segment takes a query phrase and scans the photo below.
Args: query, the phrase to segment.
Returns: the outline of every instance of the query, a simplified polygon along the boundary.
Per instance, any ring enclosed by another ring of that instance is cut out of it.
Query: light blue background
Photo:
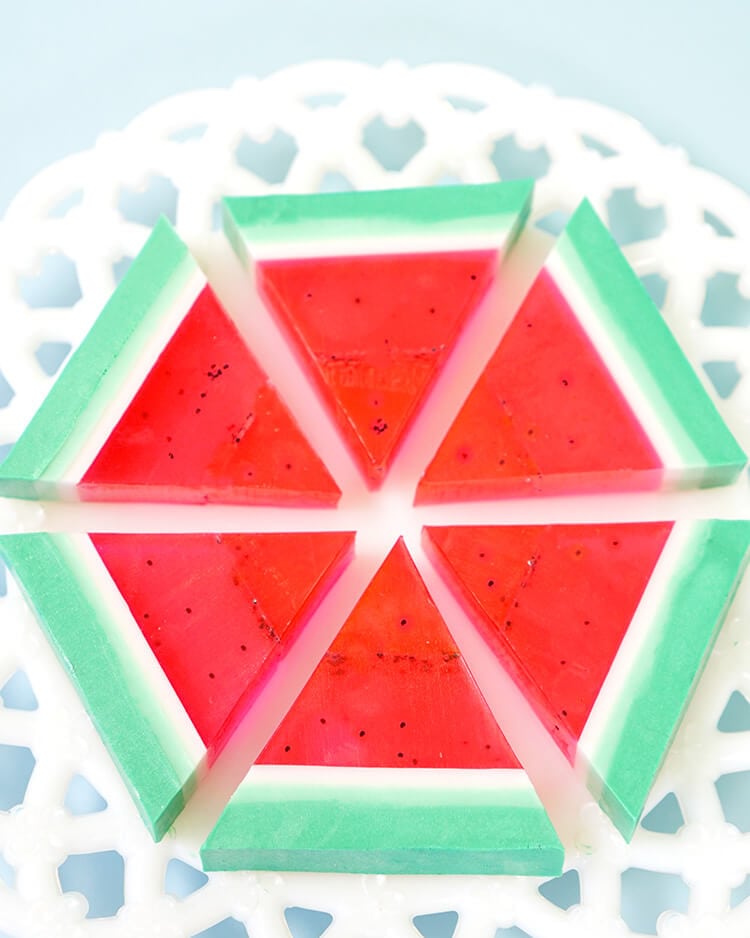
[[[431,61],[467,61],[493,67],[527,83],[542,83],[560,94],[587,97],[633,114],[661,139],[685,147],[694,161],[750,189],[750,0],[454,0],[265,0],[19,0],[3,0],[4,21],[0,41],[0,213],[4,212],[13,194],[40,169],[60,157],[90,146],[101,131],[120,128],[147,106],[175,92],[209,86],[226,86],[241,74],[265,75],[281,67],[313,58],[347,58],[379,63],[395,57],[413,65]]]

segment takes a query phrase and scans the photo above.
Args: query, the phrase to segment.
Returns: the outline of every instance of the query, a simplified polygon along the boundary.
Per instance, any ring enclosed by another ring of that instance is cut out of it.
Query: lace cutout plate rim
[[[47,168],[17,195],[0,225],[3,347],[0,351],[0,447],[15,439],[43,398],[68,349],[77,345],[161,212],[171,218],[208,268],[219,266],[209,233],[218,226],[217,201],[226,194],[431,184],[442,181],[482,182],[539,172],[531,224],[552,232],[585,194],[609,224],[644,283],[661,291],[660,307],[685,349],[721,398],[721,410],[743,445],[750,439],[750,360],[746,338],[750,290],[750,198],[720,177],[692,165],[684,151],[661,144],[630,118],[592,102],[561,98],[484,68],[455,64],[371,66],[352,62],[310,62],[260,79],[242,78],[229,88],[197,91],[161,101],[120,131],[102,135],[93,148]],[[750,764],[746,737],[716,728],[728,703],[738,691],[750,698],[750,589],[746,579],[646,808],[654,815],[672,792],[685,824],[660,831],[649,821],[626,846],[592,804],[576,820],[578,847],[569,849],[565,869],[576,872],[581,887],[570,903],[547,898],[553,891],[513,877],[423,878],[297,874],[213,874],[193,892],[177,890],[166,875],[173,859],[196,867],[199,839],[186,829],[153,845],[80,704],[11,581],[0,601],[5,637],[0,650],[1,685],[23,671],[39,706],[33,711],[6,705],[0,712],[0,745],[13,756],[29,783],[0,818],[0,931],[15,936],[58,935],[194,934],[222,922],[226,934],[287,935],[296,919],[284,910],[307,908],[332,917],[326,937],[415,934],[413,919],[458,910],[457,934],[492,938],[497,929],[519,929],[535,938],[580,933],[637,933],[654,929],[631,900],[633,875],[651,876],[661,934],[691,935],[712,925],[716,934],[740,934],[747,915],[740,888],[750,869],[746,819],[737,807]],[[67,857],[118,855],[126,861],[123,869],[107,859],[121,890],[107,905],[75,878]],[[5,503],[0,504],[2,530],[62,528],[71,523],[65,512]],[[730,517],[748,505],[746,479],[732,493],[708,493],[684,511]],[[83,777],[106,804],[94,813],[73,812],[67,799],[73,776]],[[556,518],[582,520],[576,499],[549,504]],[[667,501],[645,502],[644,516],[659,517]],[[195,829],[211,811],[206,799],[195,807]],[[666,874],[687,884],[684,895],[664,886]],[[520,519],[523,506],[510,509],[508,521]]]

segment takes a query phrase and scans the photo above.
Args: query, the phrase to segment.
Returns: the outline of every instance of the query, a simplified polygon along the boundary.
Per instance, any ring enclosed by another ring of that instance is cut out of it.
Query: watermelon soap
[[[311,613],[348,560],[355,536],[346,532],[270,534],[28,534],[0,536],[0,557],[8,563],[87,709],[155,840],[161,838],[180,812],[202,772],[213,761],[277,669]]]
[[[239,335],[187,248],[165,220],[161,220],[0,469],[0,495],[48,499],[249,503],[309,505],[335,505],[341,493]]]
[[[750,556],[750,521],[678,521],[587,525],[426,527],[425,545],[448,582],[452,585],[486,644],[513,677],[566,757],[586,779],[590,789],[626,839],[632,836],[655,777],[704,666]]]
[[[402,540],[397,542],[227,807],[201,850],[204,869],[256,869],[362,873],[557,874],[564,853],[549,819],[489,709],[417,571]]]
[[[533,183],[519,182],[305,195],[274,195],[225,199],[225,229],[238,255],[246,263],[255,260],[258,290],[285,329],[370,487],[380,486],[407,431],[466,324],[486,294],[502,256],[511,249],[528,215]]]
[[[584,201],[573,215],[426,470],[417,488],[416,503],[539,494],[716,486],[733,482],[747,460],[638,278],[588,202]]]

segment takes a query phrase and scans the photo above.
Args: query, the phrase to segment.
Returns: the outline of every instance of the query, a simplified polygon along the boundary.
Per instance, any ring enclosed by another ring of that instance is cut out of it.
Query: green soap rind
[[[564,850],[542,806],[531,789],[520,794],[502,789],[447,791],[416,787],[404,792],[369,786],[364,788],[326,787],[319,791],[300,784],[275,785],[272,791],[266,786],[245,783],[234,795],[200,851],[205,870],[275,870],[392,874],[499,874],[553,876],[561,872]]]
[[[589,202],[584,200],[570,219],[555,248],[573,277],[583,290],[592,308],[623,353],[635,379],[653,402],[686,468],[699,471],[704,485],[726,484],[734,480],[747,462],[747,457],[727,427],[671,332],[637,276]]]
[[[638,672],[632,675],[621,695],[621,726],[596,753],[588,754],[591,789],[600,792],[601,804],[626,839],[632,838],[649,793],[691,695],[705,665],[750,557],[750,521],[714,520],[697,524],[661,605],[659,619],[654,622],[647,644],[640,656]]]
[[[149,697],[131,659],[122,653],[122,645],[109,634],[96,597],[90,596],[82,576],[75,572],[63,535],[38,534],[0,535],[0,554],[6,561],[35,612],[47,636],[74,684],[84,704],[123,777],[145,823],[155,840],[161,839],[182,809],[194,787],[199,766],[191,764],[186,754],[178,752],[158,702]]]
[[[499,183],[409,188],[377,191],[362,191],[300,195],[269,195],[253,197],[226,197],[223,201],[224,229],[235,251],[243,262],[247,263],[248,244],[274,245],[299,240],[320,241],[343,239],[448,235],[457,237],[485,232],[507,234],[509,248],[528,218],[533,190],[533,180],[522,180]]]
[[[33,498],[54,492],[49,483],[59,480],[69,461],[66,454],[73,454],[99,419],[115,388],[137,360],[156,322],[161,318],[197,267],[188,250],[165,219],[161,219],[83,341],[68,362],[32,420],[0,467],[0,495]]]

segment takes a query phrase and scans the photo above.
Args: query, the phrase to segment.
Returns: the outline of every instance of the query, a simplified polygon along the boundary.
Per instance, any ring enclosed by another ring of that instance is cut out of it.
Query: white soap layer
[[[185,778],[194,771],[206,754],[206,747],[135,620],[126,602],[109,573],[87,534],[69,534],[61,536],[74,554],[78,575],[82,577],[102,617],[101,625],[106,630],[109,641],[122,663],[124,673],[132,693],[141,696],[144,710],[173,766],[182,768]]]
[[[65,452],[60,460],[61,474],[60,483],[74,485],[79,483],[104,445],[161,354],[164,348],[207,284],[205,276],[196,265],[175,297],[169,299],[167,307],[150,330],[146,343],[130,369],[125,373],[92,431],[72,452]]]
[[[672,440],[666,426],[659,413],[650,400],[647,392],[634,377],[627,359],[589,301],[585,290],[573,275],[560,252],[554,250],[545,263],[545,267],[583,328],[595,346],[607,369],[622,392],[649,438],[665,468],[682,467],[684,459]]]
[[[650,663],[643,659],[644,650],[654,636],[654,626],[658,625],[664,600],[671,592],[671,583],[684,560],[689,543],[695,532],[695,525],[688,521],[675,522],[625,635],[598,695],[580,738],[578,750],[587,760],[599,762],[600,753],[612,748],[612,740],[619,739],[627,713],[627,698],[628,685],[634,675],[650,668]]]
[[[371,256],[399,254],[412,254],[442,252],[466,252],[503,249],[513,226],[509,225],[485,232],[475,232],[458,235],[452,234],[422,234],[415,236],[402,235],[363,237],[357,236],[350,239],[324,238],[316,240],[293,240],[268,242],[245,237],[246,248],[255,261],[326,257]]]

